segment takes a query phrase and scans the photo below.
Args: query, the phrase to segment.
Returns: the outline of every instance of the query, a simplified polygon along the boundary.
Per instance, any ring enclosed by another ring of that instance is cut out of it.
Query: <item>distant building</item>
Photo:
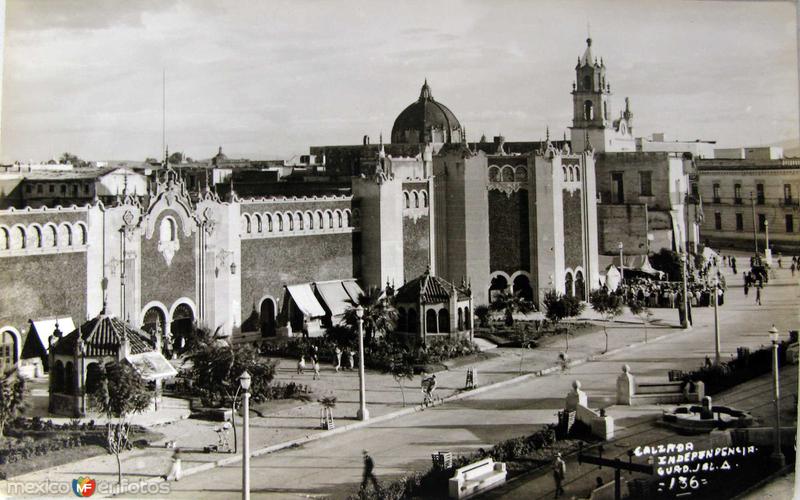
[[[755,252],[756,244],[760,252],[764,251],[768,227],[770,247],[776,252],[800,254],[800,159],[781,159],[779,148],[742,148],[733,150],[727,150],[712,160],[697,160],[697,168],[699,177],[698,192],[703,201],[704,221],[701,229],[703,241],[713,246],[734,247]]]
[[[715,151],[715,141],[705,141],[701,140],[689,141],[666,141],[664,133],[653,133],[650,138],[636,138],[636,150],[642,152],[660,152],[687,153],[691,154],[693,158],[700,158],[713,159]]]

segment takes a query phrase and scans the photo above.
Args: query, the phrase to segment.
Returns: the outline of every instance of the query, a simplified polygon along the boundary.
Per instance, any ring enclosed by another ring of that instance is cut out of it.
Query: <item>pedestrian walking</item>
[[[182,475],[181,453],[179,448],[176,448],[172,456],[172,465],[170,470],[168,474],[163,478],[167,481],[179,481]]]
[[[313,380],[319,380],[320,378],[320,367],[318,358],[314,357],[313,360],[313,372],[314,370]]]
[[[301,355],[299,360],[297,364],[297,373],[299,374],[303,374],[305,369],[306,365],[305,359],[303,355]]]
[[[758,285],[756,288],[756,304],[760,306],[762,305],[762,294],[761,289],[762,291],[762,285]]]
[[[558,498],[565,493],[562,485],[566,475],[566,465],[562,458],[560,453],[556,453],[552,468],[553,468],[553,475],[556,487],[555,492],[555,498]]]
[[[796,268],[796,264],[794,260],[793,261],[790,267],[792,277],[796,276],[795,275]]]
[[[335,367],[335,372],[339,372],[341,368],[341,364],[342,352],[341,348],[337,345],[335,349],[336,362]]]
[[[374,462],[372,458],[368,453],[366,449],[362,451],[363,457],[363,465],[364,463],[363,477],[361,485],[361,490],[365,491],[368,485],[368,481],[371,481],[374,489],[377,492],[381,491],[375,475],[374,474]]]
[[[354,353],[352,349],[348,349],[348,360],[349,370],[353,370],[354,368]]]
[[[433,393],[435,389],[437,384],[436,379],[436,375],[432,373],[431,377],[423,378],[422,383],[422,389],[424,394],[423,405],[427,406],[434,403]]]
[[[782,261],[781,257],[778,257],[777,261],[778,265],[779,266],[777,267],[782,269]]]

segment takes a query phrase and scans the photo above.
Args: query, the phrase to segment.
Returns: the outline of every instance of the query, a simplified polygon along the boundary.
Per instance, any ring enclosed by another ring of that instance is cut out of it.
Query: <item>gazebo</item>
[[[406,283],[394,293],[394,303],[398,312],[397,333],[404,334],[410,339],[424,343],[431,338],[453,336],[461,336],[473,341],[473,301],[470,287],[465,284],[457,286],[439,277],[431,275],[428,269],[424,274]]]
[[[76,417],[85,416],[87,412],[87,397],[99,384],[103,366],[108,362],[117,361],[130,363],[145,380],[154,382],[156,409],[160,396],[162,379],[177,375],[177,371],[161,353],[160,339],[130,326],[116,317],[106,314],[104,308],[98,316],[85,322],[76,329],[62,337],[60,331],[56,330],[49,340],[51,346],[49,352],[49,412],[56,414]]]

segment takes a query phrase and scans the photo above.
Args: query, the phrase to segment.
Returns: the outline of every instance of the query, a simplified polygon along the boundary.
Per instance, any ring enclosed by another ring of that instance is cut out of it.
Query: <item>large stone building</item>
[[[594,153],[590,144],[573,153],[565,142],[546,141],[468,145],[462,125],[451,110],[435,99],[426,81],[418,98],[394,120],[392,142],[313,148],[304,181],[271,181],[266,195],[239,195],[228,177],[213,190],[207,181],[224,170],[237,170],[226,157],[193,173],[168,165],[149,175],[146,194],[126,189],[105,203],[95,198],[79,205],[12,208],[0,211],[0,334],[4,364],[18,362],[30,322],[49,317],[70,317],[76,325],[104,310],[137,328],[171,337],[174,345],[195,322],[240,339],[305,331],[314,336],[343,308],[341,302],[357,294],[360,287],[392,285],[396,289],[424,274],[462,286],[456,296],[457,310],[437,311],[437,328],[426,325],[422,314],[417,332],[441,332],[445,314],[457,334],[467,334],[472,320],[459,317],[488,302],[493,291],[510,289],[538,302],[548,288],[586,298],[599,281]],[[588,49],[578,73],[590,73],[590,87],[573,92],[575,102],[591,101],[591,112],[574,122],[573,135],[597,137],[598,145],[613,141],[605,150],[633,147],[628,113],[611,122],[605,117],[609,90],[602,65],[593,63]]]
[[[754,251],[757,245],[759,252],[764,253],[768,228],[769,246],[777,252],[800,254],[800,159],[784,159],[781,153],[767,148],[751,148],[734,155],[728,150],[719,152],[716,159],[697,160],[699,177],[698,190],[703,202],[705,218],[702,227],[702,239],[713,246],[733,247]]]

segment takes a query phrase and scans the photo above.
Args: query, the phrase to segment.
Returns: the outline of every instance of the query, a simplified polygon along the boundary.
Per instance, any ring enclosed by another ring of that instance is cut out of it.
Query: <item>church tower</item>
[[[631,124],[632,115],[626,98],[626,112],[614,121],[611,117],[611,85],[606,79],[606,68],[602,59],[597,59],[592,50],[592,38],[587,38],[585,51],[578,61],[576,68],[576,80],[573,84],[572,92],[573,100],[573,123],[571,129],[571,139],[572,149],[577,153],[588,149],[587,140],[596,152],[635,151],[635,142],[632,135]]]

